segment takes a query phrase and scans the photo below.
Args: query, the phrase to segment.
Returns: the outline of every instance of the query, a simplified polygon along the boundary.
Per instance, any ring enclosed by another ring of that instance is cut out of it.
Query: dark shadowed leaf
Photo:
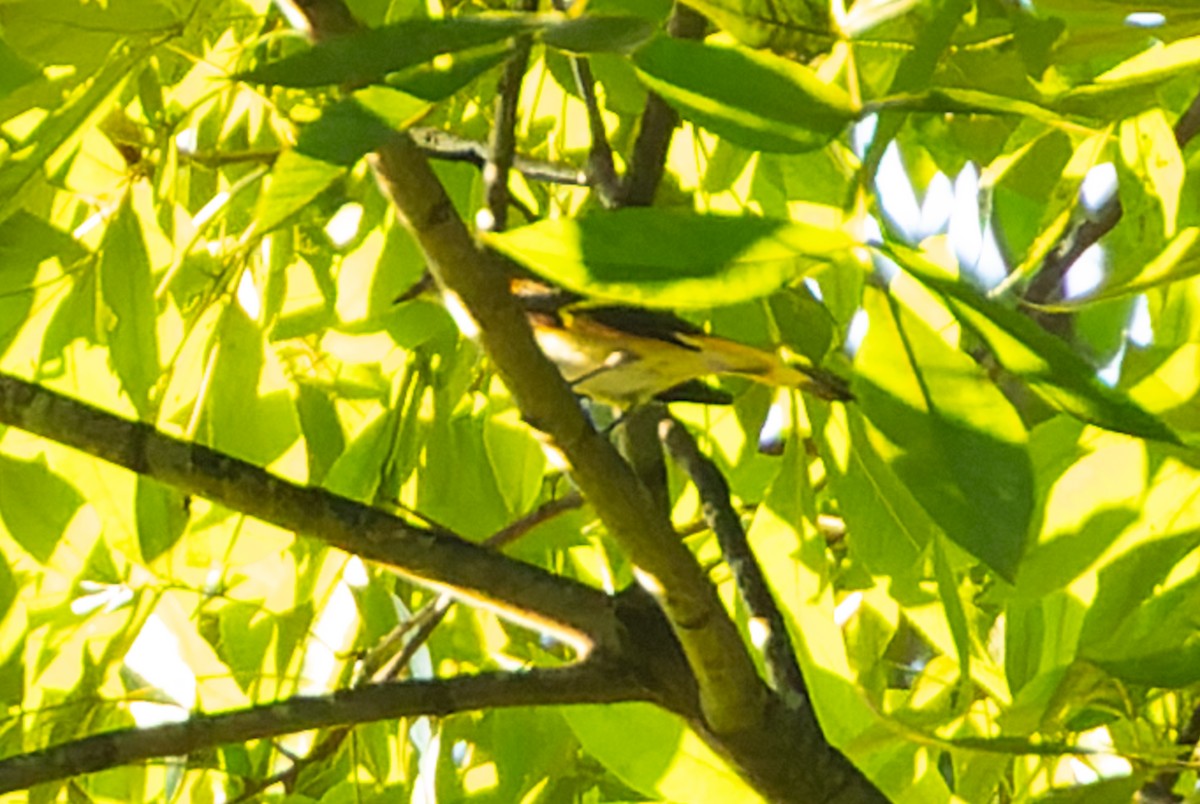
[[[33,306],[34,294],[31,286],[42,261],[57,257],[64,269],[87,254],[86,250],[67,234],[30,213],[20,212],[0,224],[0,321],[11,322],[8,326],[0,326],[0,356],[20,330],[11,323],[24,321]]]
[[[576,19],[565,20],[544,30],[540,37],[544,44],[557,49],[577,53],[612,51],[625,51],[648,39],[654,32],[656,26],[652,21],[638,16],[586,15]]]
[[[984,298],[973,287],[949,277],[942,269],[913,250],[899,245],[889,245],[884,251],[918,280],[942,297],[956,317],[986,342],[1002,366],[1025,381],[1048,403],[1086,422],[1119,432],[1178,444],[1178,438],[1167,425],[1138,405],[1124,393],[1101,382],[1093,368],[1059,339],[1045,331],[1024,315]]]
[[[48,562],[70,522],[85,500],[75,487],[49,469],[43,460],[27,461],[0,455],[0,519],[11,537],[27,552],[42,564]]]
[[[174,489],[163,485],[144,476],[138,476],[135,503],[138,539],[143,560],[150,562],[162,555],[172,548],[183,534],[188,522],[188,501],[185,495]]]
[[[304,51],[236,75],[236,79],[254,83],[302,88],[342,84],[360,84],[380,81],[387,75],[428,62],[442,54],[460,52],[498,43],[530,26],[529,20],[520,16],[472,16],[452,19],[413,19],[386,27],[366,30],[322,42]]]
[[[969,357],[953,349],[914,314],[877,292],[868,293],[866,307],[871,324],[856,362],[855,394],[872,428],[870,439],[930,518],[954,541],[1009,581],[1014,579],[1024,549],[1032,508],[1032,469],[1026,448],[1026,433],[1017,413]]]

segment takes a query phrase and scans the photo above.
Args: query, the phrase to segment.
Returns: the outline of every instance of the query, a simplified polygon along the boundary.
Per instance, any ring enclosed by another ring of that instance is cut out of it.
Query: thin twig
[[[489,145],[441,129],[426,127],[416,127],[408,131],[419,149],[428,157],[444,161],[462,161],[481,167],[487,163]],[[528,179],[548,183],[575,186],[587,186],[589,182],[586,172],[576,167],[531,158],[516,154],[513,158],[511,167]]]
[[[1074,221],[1048,255],[1024,294],[1024,300],[1037,305],[1043,305],[1062,299],[1065,274],[1082,254],[1112,230],[1122,218],[1123,210],[1119,196],[1115,192],[1096,213],[1086,214],[1077,210]],[[1174,133],[1178,146],[1183,149],[1200,131],[1200,95],[1197,95],[1175,124]],[[1043,310],[1031,305],[1029,315],[1049,331],[1062,336],[1069,336],[1074,316]]]
[[[704,517],[713,531],[748,612],[753,628],[763,628],[761,646],[769,683],[790,707],[807,706],[807,688],[781,612],[760,565],[750,546],[739,516],[731,504],[728,483],[716,465],[700,451],[695,440],[683,425],[667,416],[660,421],[660,437],[675,461],[693,481],[701,497]]]
[[[486,205],[491,218],[485,228],[494,231],[506,230],[510,195],[508,184],[509,174],[514,162],[516,146],[515,129],[522,83],[527,70],[532,41],[531,35],[518,36],[500,79],[494,107],[495,117],[491,129],[487,158],[483,171]],[[528,12],[536,11],[538,0],[518,0],[517,10]]]
[[[455,600],[451,595],[443,593],[428,601],[410,617],[391,630],[362,660],[355,687],[397,681],[414,657],[444,619]],[[264,791],[278,784],[290,785],[303,769],[322,761],[333,755],[352,730],[352,726],[341,726],[329,732],[303,757],[297,759],[287,768],[252,785],[229,804],[237,804],[251,800]],[[541,524],[568,511],[582,507],[583,501],[578,492],[573,491],[563,497],[547,502],[529,514],[495,533],[483,542],[484,546],[499,550],[512,543]]]
[[[489,145],[484,142],[463,137],[454,133],[433,127],[412,127],[408,132],[422,152],[428,157],[442,161],[465,162],[482,168],[487,162]],[[584,187],[590,185],[586,171],[574,166],[514,154],[511,168],[529,180],[551,184]],[[273,165],[282,151],[280,148],[238,150],[202,150],[189,153],[180,151],[180,160],[215,169],[230,165],[247,163]]]
[[[1165,804],[1183,801],[1183,797],[1172,792],[1181,775],[1180,770],[1162,772],[1146,782],[1139,791],[1135,800],[1137,804]],[[1192,711],[1187,723],[1181,728],[1175,742],[1186,749],[1177,757],[1186,764],[1194,757],[1200,742],[1200,704],[1192,709]]]
[[[585,57],[573,56],[570,61],[577,86],[586,107],[591,143],[588,162],[588,173],[601,202],[607,207],[615,207],[618,203],[620,183],[616,175],[612,149],[608,141],[607,132],[600,109],[595,89],[595,81],[590,68],[590,61]]]
[[[595,81],[588,58],[581,56],[569,56],[575,83],[586,108],[591,144],[589,155],[588,174],[602,204],[611,208],[619,205],[620,183],[616,175],[613,154],[595,90]],[[571,4],[565,0],[554,0],[555,7],[561,11],[567,11]]]
[[[636,407],[624,414],[616,431],[618,438],[618,447],[622,455],[651,494],[657,506],[668,515],[671,509],[667,470],[663,449],[657,436],[659,421],[668,414],[663,403],[653,403]]]

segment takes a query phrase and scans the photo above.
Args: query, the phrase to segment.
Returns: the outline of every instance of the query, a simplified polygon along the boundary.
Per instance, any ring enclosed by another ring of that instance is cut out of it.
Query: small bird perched
[[[702,382],[701,378],[716,374],[741,376],[768,385],[795,388],[829,401],[847,401],[854,398],[845,379],[811,366],[794,365],[784,361],[778,354],[705,333],[702,329],[670,313],[629,306],[586,302],[576,295],[534,280],[514,279],[511,290],[525,310],[539,346],[577,393],[624,409],[653,400],[729,404],[731,396]],[[400,300],[414,297],[421,290],[415,289],[403,295]]]
[[[731,400],[722,392],[699,381],[702,377],[719,374],[742,376],[758,382],[781,387],[793,387],[833,402],[853,399],[845,380],[824,370],[786,363],[778,354],[708,334],[695,325],[669,313],[622,305],[588,304],[539,283],[514,282],[514,293],[525,308],[538,343],[549,359],[554,362],[575,391],[595,400],[626,408],[655,399],[666,401],[694,401],[704,403],[727,403]]]

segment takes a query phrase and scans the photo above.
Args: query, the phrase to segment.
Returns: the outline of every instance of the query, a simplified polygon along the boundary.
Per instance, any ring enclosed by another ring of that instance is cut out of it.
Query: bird
[[[847,381],[832,372],[802,363],[785,361],[779,354],[705,332],[702,328],[669,312],[591,300],[536,279],[519,277],[511,279],[510,288],[525,312],[538,345],[576,393],[597,402],[627,409],[652,401],[727,404],[733,400],[729,394],[702,381],[711,375],[731,375],[778,387],[794,388],[828,401],[849,401],[854,398]],[[412,289],[398,299],[410,298],[421,291]]]

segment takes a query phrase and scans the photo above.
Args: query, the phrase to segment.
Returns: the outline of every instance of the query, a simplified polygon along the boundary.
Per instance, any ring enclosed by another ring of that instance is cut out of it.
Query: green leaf
[[[426,101],[435,102],[448,98],[485,72],[502,63],[508,58],[510,51],[506,45],[495,45],[488,48],[462,52],[454,54],[448,65],[443,65],[440,60],[433,63],[424,63],[386,77],[385,83],[389,86]]]
[[[829,310],[805,288],[799,287],[793,292],[783,292],[772,295],[768,301],[771,316],[779,331],[779,341],[797,354],[805,356],[815,364],[819,364],[828,353],[834,342],[835,323]]]
[[[1200,274],[1200,228],[1190,227],[1180,231],[1168,244],[1161,253],[1133,275],[1120,282],[1105,286],[1095,293],[1084,298],[1053,305],[1043,305],[1038,308],[1056,311],[1069,311],[1089,306],[1101,302],[1136,295],[1151,289],[1168,285],[1188,279]]]
[[[0,553],[0,612],[4,612],[0,617],[0,622],[12,612],[12,605],[19,592],[19,587],[9,562],[4,556]],[[9,701],[11,692],[1,680],[0,683],[0,701]],[[0,679],[4,674],[0,672]]]
[[[380,81],[387,75],[431,61],[440,54],[459,52],[498,43],[530,27],[531,21],[528,15],[482,16],[477,15],[448,19],[412,19],[385,27],[365,30],[344,36],[327,39],[304,51],[236,75],[235,79],[255,83],[301,88],[343,84],[359,85]]]
[[[1160,686],[1184,686],[1200,680],[1200,642],[1191,613],[1200,599],[1200,582],[1189,568],[1194,565],[1200,545],[1200,475],[1190,451],[1105,434],[1092,440],[1096,449],[1091,474],[1072,468],[1076,486],[1090,474],[1093,483],[1101,486],[1101,500],[1106,504],[1075,533],[1071,541],[1077,544],[1089,538],[1093,525],[1108,517],[1123,524],[1097,563],[1096,592],[1080,633],[1080,655],[1126,680]],[[1112,473],[1112,477],[1095,478],[1096,469]]]
[[[44,460],[23,461],[0,454],[0,518],[11,537],[28,553],[40,563],[48,563],[67,527],[85,500],[75,487],[48,468]]]
[[[308,205],[322,192],[347,172],[347,167],[313,158],[294,150],[287,150],[282,153],[273,166],[270,180],[259,199],[255,214],[256,223],[260,232],[266,233],[276,228]]]
[[[791,60],[738,47],[720,47],[662,36],[655,39],[635,53],[633,61],[645,83],[678,110],[687,119],[752,150],[796,153],[821,148],[839,135],[859,116],[859,110],[844,91],[819,79],[811,70]]]
[[[0,98],[6,97],[15,90],[39,77],[40,73],[35,67],[20,57],[4,40],[0,39]]]
[[[1034,428],[1029,442],[1039,491],[1041,528],[1037,541],[1027,552],[1015,591],[1020,596],[1036,600],[1065,587],[1095,567],[1136,520],[1136,512],[1146,492],[1146,450],[1143,442],[1103,431],[1089,429],[1070,417],[1058,416]]]
[[[264,674],[264,660],[275,632],[273,619],[266,614],[261,606],[235,600],[222,607],[218,616],[220,640],[217,647],[221,659],[229,667],[234,679],[243,690],[251,690]]]
[[[901,58],[888,89],[888,94],[923,92],[928,89],[936,69],[950,46],[954,32],[963,24],[965,15],[969,12],[969,3],[962,0],[942,0],[930,4],[929,18],[918,28],[918,38],[913,48]],[[885,150],[894,140],[907,118],[903,113],[892,112],[879,115],[876,133],[867,149],[866,162],[872,172],[877,170]]]
[[[1036,7],[1037,17],[1052,19],[1061,31],[1053,51],[1054,61],[1070,69],[1082,64],[1092,73],[1167,42],[1196,34],[1200,26],[1194,14],[1195,4],[1190,0],[1159,0],[1153,3],[1129,2],[1122,0],[1040,0]],[[1128,15],[1135,11],[1155,11],[1164,14],[1163,24],[1150,30],[1129,24]]]
[[[809,51],[828,48],[834,39],[831,29],[828,3],[817,0],[794,0],[782,3],[771,0],[686,0],[686,5],[691,6],[746,45],[784,51]]]
[[[1070,138],[1065,132],[1052,130],[1001,158],[992,167],[998,174],[993,186],[993,204],[995,229],[1001,245],[1007,254],[1028,254],[1039,236],[1050,227],[1057,216],[1076,205],[1078,197],[1078,179],[1067,169],[1073,150]]]
[[[849,434],[848,446],[835,448],[831,445],[843,443],[827,432],[823,433],[823,454],[829,456],[830,481],[849,531],[856,533],[850,547],[868,569],[873,572],[899,578],[910,578],[920,571],[923,552],[937,531],[937,527],[896,473],[895,467],[882,456],[868,435],[869,425],[858,408],[846,410],[844,420],[839,423],[839,429],[844,426]]]
[[[308,157],[345,168],[353,167],[363,156],[386,142],[393,132],[389,117],[398,111],[389,102],[399,101],[402,108],[414,111],[428,108],[424,102],[404,103],[405,94],[377,87],[325,108],[318,119],[302,128],[296,144],[296,151]]]
[[[536,499],[541,487],[546,465],[545,454],[541,444],[526,425],[490,418],[484,422],[483,438],[487,457],[500,491],[509,510],[515,514],[528,510]]]
[[[1154,213],[1162,217],[1161,228],[1154,236],[1167,236],[1175,234],[1186,169],[1180,147],[1172,127],[1162,109],[1154,109],[1122,121],[1118,129],[1119,137],[1120,168],[1131,176],[1146,198],[1146,203],[1154,208]],[[1131,182],[1119,175],[1125,217],[1131,216],[1134,203],[1128,186]]]
[[[921,318],[875,292],[865,298],[870,325],[856,361],[854,388],[860,407],[878,433],[872,440],[917,501],[946,535],[1005,579],[1013,581],[1022,555],[1032,509],[1032,468],[1025,448],[1026,432],[1016,412],[969,357],[949,347]]]
[[[240,307],[232,305],[224,309],[214,337],[217,353],[211,376],[211,388],[202,420],[203,440],[214,448],[266,467],[288,452],[300,437],[301,429],[293,400],[279,366],[265,352],[263,334],[256,324],[247,317]]]
[[[560,285],[598,299],[614,299],[656,308],[697,308],[727,305],[764,296],[854,246],[854,240],[840,230],[760,218],[688,214],[657,208],[633,208],[596,214],[580,219],[553,219],[486,237],[488,243],[535,272]]]
[[[0,166],[0,221],[6,220],[21,207],[32,184],[32,180],[44,170],[46,163],[65,143],[81,134],[84,123],[109,97],[132,72],[148,51],[141,49],[117,47],[84,89],[76,93],[52,111],[22,143],[22,148]],[[0,10],[8,7],[0,3]]]
[[[275,617],[276,633],[276,672],[280,678],[286,676],[296,652],[302,649],[311,631],[315,617],[313,600],[305,600],[295,607],[279,614]]]
[[[324,480],[323,486],[333,493],[364,502],[373,502],[387,461],[394,448],[398,423],[397,411],[389,410],[379,414],[356,436],[334,462]]]
[[[0,327],[0,356],[20,333],[20,326],[31,311],[35,294],[33,286],[41,262],[57,257],[64,269],[82,258],[88,253],[69,235],[30,213],[20,211],[10,218],[0,223],[0,320],[6,323]]]
[[[1156,83],[1176,77],[1200,65],[1200,36],[1194,36],[1160,46],[1149,48],[1096,77],[1095,85],[1100,88],[1117,88]]]
[[[652,36],[656,27],[654,22],[643,17],[591,14],[587,14],[578,18],[565,20],[544,30],[540,38],[545,45],[561,50],[574,53],[586,53],[629,50]]]
[[[1125,610],[1120,618],[1098,616],[1094,607],[1085,622],[1085,637],[1090,631],[1101,631],[1103,638],[1085,643],[1081,635],[1080,655],[1125,681],[1169,688],[1189,686],[1200,680],[1200,636],[1196,631],[1193,613],[1200,602],[1200,578],[1191,577],[1152,596],[1130,609]],[[1148,580],[1130,578],[1131,572],[1145,566],[1136,552],[1130,552],[1127,563],[1113,564],[1108,570],[1125,584],[1144,586],[1165,574],[1162,568]],[[1177,564],[1188,551],[1171,542],[1164,544],[1150,543],[1143,552],[1155,551],[1158,565],[1168,558]],[[1101,583],[1119,583],[1102,572]],[[1186,539],[1193,548],[1197,539],[1193,536]],[[1103,610],[1108,616],[1114,612],[1107,606]]]
[[[933,549],[934,569],[939,594],[959,662],[960,678],[965,679],[971,678],[971,649],[970,626],[959,590],[958,580],[951,566],[946,542],[935,539]]]
[[[0,702],[7,706],[16,707],[21,705],[29,686],[27,678],[24,652],[20,649],[23,645],[22,641],[17,641],[14,646],[0,662]],[[20,751],[20,745],[5,745],[16,753]]]
[[[1146,782],[1139,774],[1126,777],[1105,779],[1091,784],[1080,784],[1053,790],[1032,800],[1034,804],[1125,804],[1136,799],[1139,790]]]
[[[178,28],[180,19],[169,6],[154,0],[113,0],[102,5],[79,0],[18,0],[0,4],[0,22],[7,42],[18,55],[38,65],[74,65],[81,77],[94,73],[113,50],[123,42],[145,40],[162,36]]]
[[[428,434],[418,473],[417,503],[415,507],[433,520],[471,538],[482,538],[493,533],[509,522],[510,514],[501,484],[492,465],[485,436],[488,419],[481,410],[478,415],[457,414],[436,419]]]
[[[1004,368],[1022,379],[1049,404],[1083,421],[1118,432],[1179,444],[1178,437],[1167,425],[1138,405],[1122,392],[1106,385],[1095,375],[1097,371],[1060,340],[1046,332],[1025,316],[986,299],[970,286],[952,278],[942,269],[911,248],[891,243],[882,249],[905,270],[945,300],[952,313],[986,343]]]
[[[309,457],[308,476],[310,484],[321,484],[336,461],[346,448],[345,438],[336,408],[336,398],[330,389],[309,382],[298,382],[296,390],[296,406],[298,419],[301,426]]]
[[[979,90],[954,88],[935,88],[922,93],[889,95],[864,106],[864,111],[896,109],[948,115],[953,114],[981,114],[1033,119],[1051,126],[1067,129],[1076,126],[1070,120],[1048,107],[1031,101]]]
[[[336,105],[337,110],[332,118],[310,135],[310,142],[301,149],[315,156],[319,155],[315,138],[319,135],[331,139],[348,138],[350,142],[339,146],[334,143],[327,143],[342,160],[349,160],[353,150],[358,150],[360,156],[382,144],[396,130],[403,130],[416,123],[431,107],[431,103],[422,97],[413,96],[399,90],[385,87],[369,87],[355,91],[352,102],[342,102]],[[356,110],[354,101],[362,108]]]
[[[573,706],[561,710],[586,752],[599,761],[623,782],[645,796],[675,801],[755,802],[762,800],[697,737],[688,730],[679,718],[647,704],[633,703],[607,706]]]
[[[151,415],[151,393],[160,373],[156,324],[156,305],[150,264],[139,218],[133,208],[131,196],[127,194],[109,223],[101,244],[98,270],[101,299],[105,307],[104,323],[111,362],[126,392],[142,417]]]
[[[188,501],[185,495],[175,489],[163,485],[145,476],[139,475],[137,479],[135,506],[138,542],[144,562],[151,562],[171,549],[183,535],[188,523]]]
[[[309,205],[317,196],[341,177],[365,155],[379,147],[394,135],[396,129],[410,124],[430,107],[427,102],[392,89],[373,87],[355,93],[354,97],[340,101],[324,109],[318,119],[302,128],[294,149],[284,151],[274,165],[265,191],[259,198],[255,218],[260,234],[272,230]]]

